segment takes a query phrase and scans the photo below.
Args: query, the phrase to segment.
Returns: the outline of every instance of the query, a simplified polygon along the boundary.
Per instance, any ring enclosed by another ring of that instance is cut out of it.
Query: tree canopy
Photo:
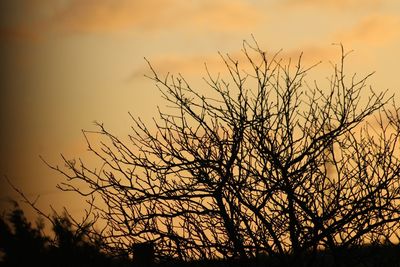
[[[63,157],[66,168],[50,165],[66,177],[66,182],[59,185],[62,190],[77,192],[88,200],[92,207],[91,214],[102,224],[101,236],[107,247],[132,253],[132,247],[139,243],[152,243],[157,258],[175,258],[183,260],[224,258],[249,258],[265,255],[280,257],[289,254],[300,257],[322,250],[329,251],[338,258],[342,250],[369,243],[399,242],[397,235],[400,224],[400,157],[399,152],[400,112],[386,92],[376,92],[368,86],[368,80],[373,73],[362,76],[345,74],[345,62],[348,56],[340,44],[341,56],[338,63],[332,63],[332,70],[327,83],[310,82],[306,76],[314,66],[303,66],[301,54],[297,60],[282,59],[280,54],[268,54],[255,43],[244,42],[240,59],[220,54],[226,69],[225,75],[214,75],[206,69],[205,83],[212,92],[207,95],[196,89],[181,75],[160,75],[150,63],[151,76],[168,107],[159,109],[159,115],[151,126],[132,115],[133,128],[127,139],[117,137],[99,122],[97,131],[83,131],[89,149],[102,163],[96,168],[91,168],[82,160],[71,160]]]

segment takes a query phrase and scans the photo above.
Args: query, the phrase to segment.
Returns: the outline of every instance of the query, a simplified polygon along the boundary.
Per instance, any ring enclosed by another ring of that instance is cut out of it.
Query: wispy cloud
[[[187,7],[188,12],[184,21],[188,21],[192,20],[197,26],[204,25],[207,30],[217,30],[226,31],[248,29],[252,26],[255,26],[261,19],[261,11],[255,6],[250,5],[247,1],[233,0],[213,1],[207,0],[205,1],[199,1],[199,5],[195,6]]]
[[[243,0],[224,0],[220,1],[206,0],[199,1],[157,0],[138,1],[124,0],[87,0],[83,1],[79,0],[54,1],[44,0],[19,0],[13,5],[2,4],[3,14],[11,11],[15,13],[13,19],[6,23],[2,21],[0,25],[1,35],[11,37],[24,38],[28,32],[32,35],[44,35],[50,32],[72,33],[109,32],[131,29],[149,32],[160,30],[172,30],[176,28],[189,28],[200,31],[232,31],[241,30],[255,25],[260,17],[260,11],[254,6]],[[35,6],[30,1],[42,3]]]
[[[43,21],[47,19],[49,15],[48,10],[50,0],[17,0],[13,1],[0,1],[0,40],[17,40],[21,39],[26,40],[38,40],[41,34],[41,25]]]
[[[60,30],[78,32],[99,32],[119,30],[134,26],[141,27],[153,27],[156,20],[164,20],[168,12],[168,8],[172,0],[156,2],[152,0],[148,1],[131,1],[123,0],[119,1],[107,0],[87,0],[83,1],[75,0],[69,0],[66,5],[56,11],[51,20]]]
[[[205,63],[207,67],[213,71],[222,69],[223,63],[220,57],[216,53],[212,55],[210,54],[202,54],[185,55],[179,54],[157,57],[159,58],[149,58],[151,65],[158,74],[165,75],[168,73],[175,75],[180,73],[185,76],[186,75],[194,75],[198,76],[202,74],[206,74]],[[143,77],[144,75],[151,76],[151,70],[147,64],[143,64],[134,70],[131,75],[130,79],[134,79],[139,77]]]
[[[287,6],[299,7],[300,6],[309,6],[321,8],[327,8],[339,10],[341,11],[345,10],[364,9],[379,8],[385,0],[285,0],[284,3]]]
[[[29,27],[18,27],[14,26],[12,27],[0,27],[0,40],[7,40],[5,41],[14,40],[25,40],[36,41],[41,39],[41,36],[35,31]]]
[[[187,1],[169,0],[159,1],[155,0],[139,1],[133,1],[123,0],[119,1],[111,0],[89,0],[83,1],[75,0],[71,0],[69,4],[53,18],[68,29],[88,31],[102,31],[123,29],[129,27],[135,27],[148,30],[155,30],[160,28],[189,25],[201,28],[226,30],[236,29],[254,23],[256,19],[258,11],[250,5],[243,1],[238,0],[210,1],[212,0],[194,1]]]
[[[171,54],[149,59],[152,66],[157,73],[161,75],[166,75],[167,73],[175,75],[180,74],[184,76],[193,76],[197,77],[206,76],[207,74],[205,64],[211,75],[217,75],[218,73],[227,74],[227,68],[221,56],[227,59],[228,54],[232,60],[239,62],[240,69],[243,70],[252,72],[252,68],[247,58],[242,50],[238,49],[227,54],[223,53],[198,54],[187,55],[181,54]],[[296,49],[286,51],[272,50],[265,51],[270,60],[277,52],[278,54],[276,60],[283,60],[283,64],[287,63],[289,59],[296,62],[302,54],[301,62],[303,66],[308,67],[316,64],[321,61],[328,61],[337,57],[340,50],[330,45],[310,45],[312,44],[302,46]],[[144,64],[134,70],[129,78],[130,81],[145,75],[151,76],[151,71],[148,65]],[[249,50],[250,55],[254,57],[253,60],[261,60],[258,55]]]
[[[322,45],[316,45],[318,44],[313,45],[309,44],[289,51],[282,51],[282,57],[288,59],[297,60],[301,54],[302,56],[302,61],[303,65],[310,66],[314,65],[322,61],[329,61],[336,57],[340,51],[327,43],[328,44]]]
[[[334,38],[343,42],[347,44],[355,42],[360,42],[367,45],[380,45],[385,44],[391,41],[400,37],[400,17],[396,16],[384,15],[372,15],[365,18],[349,29],[338,33],[334,34]]]

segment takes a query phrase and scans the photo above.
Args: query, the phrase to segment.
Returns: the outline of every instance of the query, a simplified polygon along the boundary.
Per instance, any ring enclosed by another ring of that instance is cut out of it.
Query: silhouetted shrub
[[[85,228],[75,229],[67,215],[59,216],[53,216],[52,226],[53,234],[52,238],[43,233],[44,224],[41,219],[34,227],[26,218],[21,208],[15,203],[13,209],[3,215],[0,219],[0,250],[3,254],[1,265],[6,266],[63,266],[67,267],[72,266],[126,266],[130,265],[130,260],[115,257],[102,251],[99,242],[94,242],[88,238],[89,234]]]
[[[46,252],[49,239],[42,234],[43,224],[37,224],[35,228],[30,222],[28,222],[23,212],[15,202],[14,205],[14,209],[0,218],[0,248],[4,255],[3,260],[10,266],[24,266],[41,263]]]
[[[224,259],[183,261],[176,258],[165,258],[157,264],[154,260],[154,247],[152,243],[135,244],[132,249],[134,261],[126,257],[116,257],[100,250],[100,246],[90,240],[87,230],[83,229],[75,229],[73,224],[67,216],[54,217],[53,234],[51,238],[43,234],[44,223],[39,221],[35,226],[28,222],[22,210],[15,204],[14,209],[0,217],[0,251],[5,253],[0,266],[54,266],[67,267],[72,266],[145,267],[155,266],[162,267],[267,267],[349,267],[400,267],[400,246],[391,244],[362,246],[341,250],[339,259],[334,257],[331,251],[318,251],[313,254],[305,254],[302,260],[289,254],[279,259],[272,255],[261,254],[254,258],[244,259]]]

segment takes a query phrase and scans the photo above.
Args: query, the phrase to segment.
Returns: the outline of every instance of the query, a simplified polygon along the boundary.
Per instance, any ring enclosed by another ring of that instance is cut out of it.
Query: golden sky
[[[273,52],[283,49],[283,55],[296,57],[303,50],[308,65],[322,60],[326,63],[339,59],[339,48],[330,44],[340,42],[349,50],[355,50],[348,59],[349,71],[357,71],[360,75],[376,71],[370,82],[377,91],[388,89],[395,94],[400,87],[399,68],[400,56],[400,1],[394,0],[150,0],[0,0],[0,121],[1,125],[0,148],[0,205],[4,205],[8,196],[14,196],[4,180],[4,174],[32,198],[41,194],[39,206],[46,208],[50,204],[56,207],[66,206],[77,210],[79,205],[70,201],[74,196],[59,192],[54,185],[63,179],[44,165],[39,158],[39,154],[52,163],[62,165],[60,152],[69,157],[88,157],[81,129],[93,129],[93,120],[101,121],[111,130],[121,137],[129,133],[130,121],[128,113],[148,119],[155,115],[156,105],[162,105],[157,90],[152,82],[144,77],[148,70],[144,57],[150,60],[159,72],[180,72],[200,90],[206,86],[200,81],[205,74],[204,63],[207,62],[211,70],[222,71],[217,51],[238,55],[243,39],[251,40],[252,33],[263,49]],[[325,79],[329,72],[316,71],[312,79]],[[400,102],[400,91],[396,99]]]

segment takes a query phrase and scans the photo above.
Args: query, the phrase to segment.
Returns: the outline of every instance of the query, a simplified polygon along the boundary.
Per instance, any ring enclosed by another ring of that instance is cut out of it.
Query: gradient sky
[[[144,57],[148,58],[159,72],[181,73],[200,90],[206,86],[200,80],[205,73],[204,66],[205,61],[213,72],[223,71],[217,51],[238,55],[244,39],[251,40],[252,33],[263,49],[273,52],[283,49],[283,55],[297,57],[302,50],[305,54],[305,63],[310,64],[323,60],[327,67],[329,60],[336,61],[340,56],[338,47],[330,44],[340,42],[349,50],[355,50],[348,59],[349,72],[355,71],[361,75],[376,71],[370,82],[376,91],[388,89],[395,94],[400,87],[400,0],[152,0],[0,0],[0,123],[1,127],[0,140],[0,206],[4,206],[8,197],[16,196],[5,183],[4,174],[32,199],[41,194],[38,205],[47,210],[50,203],[57,209],[64,205],[77,212],[81,204],[73,201],[74,195],[59,192],[54,186],[63,179],[44,165],[39,158],[39,154],[53,164],[63,164],[59,156],[90,158],[86,151],[81,129],[94,129],[92,121],[100,121],[120,137],[129,134],[130,120],[128,113],[148,119],[155,115],[156,105],[162,105],[156,87],[143,75],[149,72]],[[330,74],[326,67],[321,66],[323,71],[314,71],[311,79],[323,79]],[[396,98],[400,103],[400,90]]]

